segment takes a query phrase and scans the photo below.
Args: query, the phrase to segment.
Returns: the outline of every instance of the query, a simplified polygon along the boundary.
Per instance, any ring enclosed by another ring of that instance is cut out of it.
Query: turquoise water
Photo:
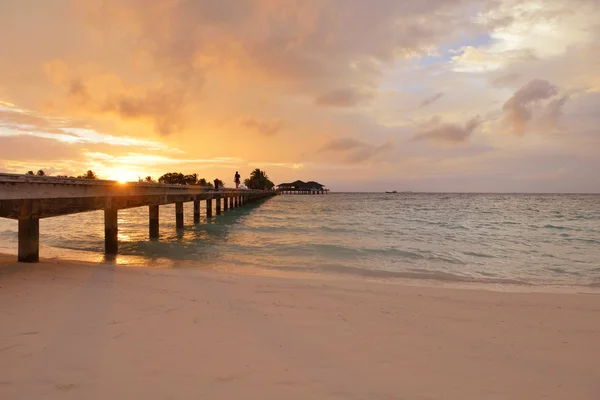
[[[175,229],[174,206],[161,206],[160,241],[148,241],[148,208],[119,211],[120,256],[116,261],[131,263],[173,267],[192,265],[203,269],[219,263],[247,269],[306,272],[380,278],[411,278],[466,282],[516,283],[540,285],[600,285],[600,195],[430,194],[400,193],[396,194],[334,194],[314,196],[284,195],[228,212],[223,216],[207,220],[203,217],[200,225],[194,226],[191,203],[185,205],[186,228],[179,232]],[[41,256],[98,261],[103,258],[103,212],[95,212],[41,220],[40,225]],[[17,226],[15,221],[0,219],[0,251],[15,253],[17,246]]]

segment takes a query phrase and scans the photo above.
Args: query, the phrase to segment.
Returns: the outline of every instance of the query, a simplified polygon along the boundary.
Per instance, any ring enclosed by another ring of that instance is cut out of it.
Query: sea
[[[203,201],[201,223],[194,226],[192,204],[185,203],[185,229],[176,231],[174,205],[160,207],[160,239],[149,240],[147,207],[119,211],[119,254],[116,259],[105,259],[103,252],[104,240],[103,211],[44,219],[40,221],[40,256],[47,258],[116,263],[133,267],[144,266],[163,268],[235,269],[249,273],[290,274],[375,280],[390,282],[408,280],[417,282],[472,283],[494,285],[520,285],[524,287],[575,287],[600,288],[600,195],[551,194],[336,193],[323,195],[281,195],[226,212],[221,216],[206,219]],[[17,222],[0,218],[0,253],[17,254]]]

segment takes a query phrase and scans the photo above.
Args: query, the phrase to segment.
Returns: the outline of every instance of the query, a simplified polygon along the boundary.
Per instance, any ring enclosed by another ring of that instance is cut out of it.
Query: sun
[[[139,178],[135,172],[123,169],[113,169],[107,172],[106,176],[107,175],[110,180],[113,180],[123,184],[127,182],[137,182]]]

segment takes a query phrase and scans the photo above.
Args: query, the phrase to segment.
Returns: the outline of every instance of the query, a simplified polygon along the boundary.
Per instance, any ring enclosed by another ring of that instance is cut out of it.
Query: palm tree
[[[265,172],[257,168],[251,172],[250,177],[243,182],[250,189],[256,189],[263,190],[267,189],[270,190],[274,187],[274,183],[268,179],[268,177]]]
[[[146,178],[145,176],[144,182],[149,183],[154,183],[154,181],[151,176],[147,176]]]

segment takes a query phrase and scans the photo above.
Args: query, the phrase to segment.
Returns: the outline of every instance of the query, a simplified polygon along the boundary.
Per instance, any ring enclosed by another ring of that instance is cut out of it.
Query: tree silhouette
[[[25,174],[28,175],[34,175],[34,172],[33,171],[29,171]]]
[[[274,183],[268,179],[268,177],[265,172],[257,168],[252,171],[249,178],[244,180],[244,184],[250,189],[266,190],[264,189],[270,190],[274,187]]]
[[[167,173],[162,175],[158,180],[159,183],[168,184],[185,184],[184,175],[181,173],[174,172],[172,173]]]
[[[202,178],[198,180],[197,184],[201,186],[204,186],[213,187],[213,184],[210,182],[206,181],[206,179],[204,178]]]
[[[46,176],[46,175],[44,171],[40,169],[40,171],[39,169],[36,173],[37,176]]]
[[[185,175],[183,178],[184,183],[188,185],[195,185],[197,182],[197,174],[195,173],[193,174]]]
[[[224,183],[221,179],[217,178],[216,177],[215,182],[217,185],[219,189],[223,188],[225,187]]]
[[[94,180],[98,179],[97,175],[91,170],[88,170],[85,174],[77,176],[78,179],[85,179]]]
[[[145,176],[144,182],[149,183],[154,183],[154,181],[151,176],[147,176],[146,178]]]
[[[184,175],[184,174],[177,172],[169,172],[171,173],[166,173],[157,179],[159,183],[168,184],[191,185],[202,184],[198,180],[198,176],[196,173]]]

